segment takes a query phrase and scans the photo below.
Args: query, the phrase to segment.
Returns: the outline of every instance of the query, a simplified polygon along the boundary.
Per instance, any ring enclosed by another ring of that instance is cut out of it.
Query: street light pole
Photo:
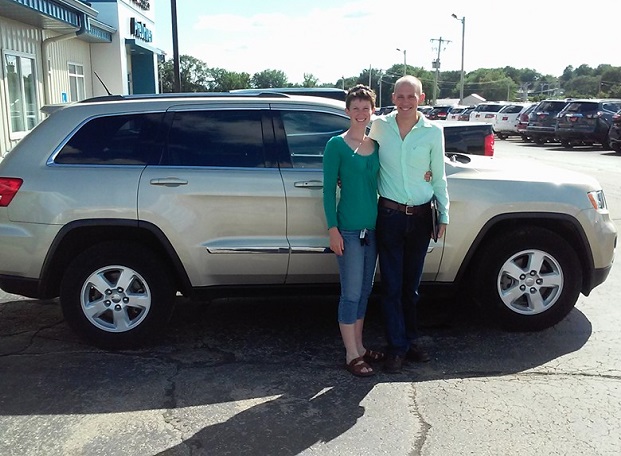
[[[454,14],[452,14],[452,17],[458,20],[462,23],[462,33],[461,64],[460,87],[460,104],[463,104],[464,94],[464,58],[465,26],[465,17],[459,18]]]
[[[406,59],[406,50],[404,49],[403,51],[399,48],[396,48],[397,51],[402,52],[403,52],[404,60],[403,69],[403,74],[405,77],[406,73],[407,66]]]

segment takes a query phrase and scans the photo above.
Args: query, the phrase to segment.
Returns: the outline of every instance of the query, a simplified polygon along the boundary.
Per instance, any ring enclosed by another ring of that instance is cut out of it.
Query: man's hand
[[[442,238],[445,232],[446,228],[446,224],[438,224],[438,239]]]

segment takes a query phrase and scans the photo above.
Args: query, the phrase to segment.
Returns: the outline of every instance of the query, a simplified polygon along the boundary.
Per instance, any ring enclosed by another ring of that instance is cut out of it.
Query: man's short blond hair
[[[396,81],[394,88],[395,93],[400,85],[405,83],[410,84],[416,88],[416,92],[419,94],[423,93],[422,87],[422,83],[419,79],[414,76],[410,75],[406,75],[401,77]]]

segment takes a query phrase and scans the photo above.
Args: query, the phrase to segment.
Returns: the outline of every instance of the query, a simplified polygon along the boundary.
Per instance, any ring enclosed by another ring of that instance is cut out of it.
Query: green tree
[[[206,64],[201,60],[188,55],[182,55],[180,58],[180,86],[181,92],[199,92],[208,91],[210,75]],[[159,64],[160,83],[162,92],[173,92],[174,88],[174,60],[171,59]]]
[[[286,74],[280,70],[275,70],[267,69],[263,71],[254,74],[251,79],[252,87],[257,88],[264,88],[285,87],[289,86]]]
[[[317,86],[319,80],[315,76],[310,73],[304,73],[304,80],[302,86],[311,88]]]
[[[250,75],[244,72],[240,73],[232,72],[219,68],[214,68],[209,71],[211,79],[210,91],[219,92],[225,92],[236,89],[250,88]]]

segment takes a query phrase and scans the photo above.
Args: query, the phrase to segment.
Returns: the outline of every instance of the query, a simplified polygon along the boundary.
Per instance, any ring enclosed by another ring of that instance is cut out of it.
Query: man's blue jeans
[[[374,230],[368,230],[366,240],[361,246],[360,230],[352,231],[340,230],[344,243],[344,251],[342,256],[337,256],[340,275],[341,293],[338,311],[338,322],[344,324],[353,324],[356,320],[364,318],[366,312],[368,300],[372,290],[377,260],[376,234]]]
[[[425,257],[430,242],[431,226],[431,209],[412,215],[407,215],[400,211],[378,206],[377,235],[381,283],[382,305],[386,335],[388,354],[403,357],[417,338],[417,315],[416,308],[419,296],[418,290],[421,279]]]

